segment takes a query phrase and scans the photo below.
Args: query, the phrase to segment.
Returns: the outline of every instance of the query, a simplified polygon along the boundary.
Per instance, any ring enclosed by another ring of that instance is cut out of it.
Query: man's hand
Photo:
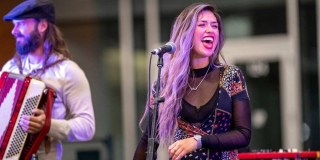
[[[32,112],[36,115],[34,116],[29,116],[23,115],[20,122],[19,123],[22,128],[25,132],[27,132],[31,134],[35,134],[40,132],[44,125],[45,124],[46,116],[44,113],[44,111],[39,109],[36,109]]]

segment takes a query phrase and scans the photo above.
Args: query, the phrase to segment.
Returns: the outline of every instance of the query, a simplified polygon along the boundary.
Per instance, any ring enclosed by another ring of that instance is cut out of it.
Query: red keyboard
[[[294,158],[292,159],[301,158],[320,158],[320,151],[306,151],[302,152],[287,152],[281,153],[277,152],[263,153],[239,153],[238,155],[238,159],[264,159],[287,158],[289,159]]]

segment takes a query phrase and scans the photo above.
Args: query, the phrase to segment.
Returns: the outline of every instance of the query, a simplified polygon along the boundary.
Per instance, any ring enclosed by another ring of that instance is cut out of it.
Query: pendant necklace
[[[210,66],[209,66],[207,71],[203,78],[200,82],[196,87],[191,87],[189,83],[188,81],[188,85],[191,91],[196,91],[201,84],[205,78],[210,68]]]

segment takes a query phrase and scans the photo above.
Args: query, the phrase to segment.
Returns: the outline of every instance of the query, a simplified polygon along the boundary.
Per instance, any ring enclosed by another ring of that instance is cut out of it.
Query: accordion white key
[[[54,91],[51,89],[46,87],[44,83],[40,81],[24,76],[16,74],[5,72],[0,72],[0,159],[7,160],[12,160],[25,159],[30,160],[32,154],[36,153],[41,143],[44,139],[50,128],[51,118],[51,111],[54,99]],[[29,134],[23,130],[19,123],[22,115],[26,115],[30,116],[33,115],[32,110],[37,108],[41,108],[45,109],[46,119],[45,124],[41,131],[37,134]]]

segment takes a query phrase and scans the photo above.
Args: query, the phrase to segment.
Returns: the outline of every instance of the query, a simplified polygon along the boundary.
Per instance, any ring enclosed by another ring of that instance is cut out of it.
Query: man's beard
[[[21,44],[21,42],[16,41],[16,48],[17,52],[21,55],[26,55],[31,52],[34,52],[40,46],[41,42],[41,37],[39,31],[36,29],[30,33],[28,37],[21,34],[16,35],[15,37],[21,37],[25,38],[26,43],[25,44]]]

